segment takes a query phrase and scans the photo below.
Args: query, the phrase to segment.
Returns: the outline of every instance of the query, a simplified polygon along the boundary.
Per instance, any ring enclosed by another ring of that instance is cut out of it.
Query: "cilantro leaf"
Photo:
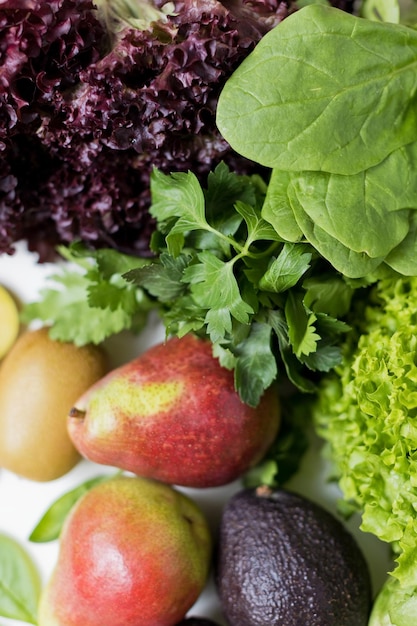
[[[316,371],[328,372],[341,362],[341,350],[340,346],[328,345],[326,343],[318,342],[316,350],[308,355],[303,356],[299,359],[311,369],[311,370]]]
[[[233,211],[229,208],[235,206],[239,201],[251,206],[256,205],[258,201],[258,198],[262,198],[266,191],[266,186],[264,181],[260,178],[241,176],[236,176],[236,174],[230,171],[225,163],[221,162],[216,167],[214,171],[209,173],[207,181],[207,188],[205,191],[206,213],[207,221],[215,227],[225,234],[234,234],[241,221],[239,214]]]
[[[184,224],[188,222],[191,228],[197,227],[206,224],[205,213],[205,204],[204,193],[196,176],[191,172],[186,173],[180,172],[167,175],[156,169],[152,171],[151,181],[152,203],[150,210],[152,216],[156,218],[159,222],[163,223],[173,217],[178,217]]]
[[[204,211],[205,203],[203,191],[196,176],[190,172],[186,173],[182,172],[166,175],[155,169],[151,177],[151,188],[153,195],[153,201],[149,212],[162,223],[175,217],[179,218],[170,226],[166,240],[169,252],[175,257],[180,253],[184,244],[184,233],[190,230],[205,228],[207,224]]]
[[[208,177],[207,188],[203,189],[192,173],[164,175],[155,170],[152,181],[152,213],[156,219],[156,233],[152,240],[157,259],[151,268],[134,270],[138,284],[159,300],[161,316],[168,332],[181,336],[188,331],[209,337],[213,345],[213,352],[223,366],[234,369],[236,388],[245,402],[254,406],[272,381],[284,375],[299,389],[310,392],[316,388],[309,376],[309,371],[326,371],[341,358],[336,346],[339,336],[346,330],[331,313],[344,313],[353,292],[334,269],[325,265],[323,279],[323,260],[311,246],[301,241],[285,243],[261,214],[268,186],[257,177],[240,176],[230,171],[225,164],[220,164]],[[166,293],[176,296],[170,302]],[[182,263],[183,255],[187,255],[187,262]]]
[[[63,341],[70,341],[80,346],[89,343],[99,344],[109,337],[127,329],[138,332],[143,328],[152,305],[146,294],[135,286],[126,282],[119,273],[134,265],[144,264],[141,260],[131,258],[127,263],[127,257],[122,258],[114,251],[101,250],[96,256],[90,251],[86,254],[78,245],[73,248],[61,249],[70,264],[60,264],[58,271],[48,277],[48,283],[55,284],[40,290],[39,301],[26,304],[22,311],[22,322],[29,323],[36,320],[51,327],[50,332],[51,338]]]
[[[305,305],[316,312],[320,311],[336,318],[347,314],[350,308],[354,289],[345,282],[340,276],[323,273],[324,274],[311,276],[303,281],[303,286],[306,291],[304,298]]]

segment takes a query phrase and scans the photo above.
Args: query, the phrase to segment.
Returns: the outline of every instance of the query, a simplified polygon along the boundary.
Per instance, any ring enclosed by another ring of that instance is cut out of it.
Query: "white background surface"
[[[55,562],[59,546],[58,541],[45,544],[35,544],[28,541],[28,537],[36,524],[53,501],[89,477],[104,473],[105,468],[83,461],[65,476],[49,483],[36,483],[21,478],[0,468],[0,532],[7,533],[22,543],[37,565],[45,583],[50,574]],[[54,269],[50,264],[38,264],[36,255],[28,253],[22,244],[14,256],[0,255],[0,283],[9,289],[23,302],[37,300],[39,289]],[[311,498],[332,512],[336,513],[336,501],[341,495],[335,486],[328,483],[327,468],[320,454],[320,443],[312,436],[312,444],[305,456],[300,471],[286,486]],[[374,593],[378,591],[392,567],[389,548],[374,537],[359,531],[360,518],[355,516],[346,525],[355,536],[366,557],[371,571]],[[129,360],[163,337],[163,332],[157,320],[152,320],[147,329],[139,337],[132,339],[131,335],[122,335],[108,342],[108,348],[111,352],[113,367]],[[183,489],[186,493],[196,500],[205,512],[215,533],[223,505],[241,485],[236,482],[225,487],[203,490]],[[220,609],[212,579],[211,578],[205,591],[188,615],[203,615],[223,624]],[[22,625],[24,623],[0,618],[0,625]]]

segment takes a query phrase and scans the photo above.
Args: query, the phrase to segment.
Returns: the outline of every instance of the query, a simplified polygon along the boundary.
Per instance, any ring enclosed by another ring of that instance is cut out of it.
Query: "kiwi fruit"
[[[79,347],[71,343],[52,340],[49,335],[49,329],[45,327],[35,330],[28,330],[19,337],[2,362],[0,369],[0,466],[22,477],[36,481],[51,481],[65,474],[76,465],[80,457],[67,432],[67,415],[74,403],[90,386],[107,373],[108,369],[106,352],[99,346],[90,345]]]

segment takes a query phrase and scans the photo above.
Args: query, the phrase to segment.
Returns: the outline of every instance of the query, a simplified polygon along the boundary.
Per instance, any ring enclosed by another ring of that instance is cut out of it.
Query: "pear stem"
[[[256,495],[259,497],[267,497],[271,496],[273,492],[272,488],[267,485],[259,485],[256,489]]]
[[[72,407],[70,411],[69,412],[69,417],[79,419],[84,419],[86,414],[86,411],[81,410],[76,408],[77,407]]]

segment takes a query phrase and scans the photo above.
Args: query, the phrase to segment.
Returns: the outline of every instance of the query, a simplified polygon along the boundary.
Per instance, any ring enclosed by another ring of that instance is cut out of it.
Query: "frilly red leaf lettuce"
[[[42,0],[15,0],[0,3],[0,252],[12,252],[15,242],[21,238],[28,240],[30,248],[39,251],[41,260],[50,257],[56,244],[80,239],[95,247],[110,246],[126,252],[146,254],[153,223],[149,213],[149,175],[154,166],[166,172],[192,170],[202,179],[221,159],[240,174],[254,171],[257,166],[235,154],[217,131],[214,115],[218,94],[223,83],[264,34],[293,10],[286,1],[270,0],[223,2],[212,0],[174,1],[172,15],[142,31],[125,26],[111,41],[93,3],[88,0],[55,0],[47,3]]]

